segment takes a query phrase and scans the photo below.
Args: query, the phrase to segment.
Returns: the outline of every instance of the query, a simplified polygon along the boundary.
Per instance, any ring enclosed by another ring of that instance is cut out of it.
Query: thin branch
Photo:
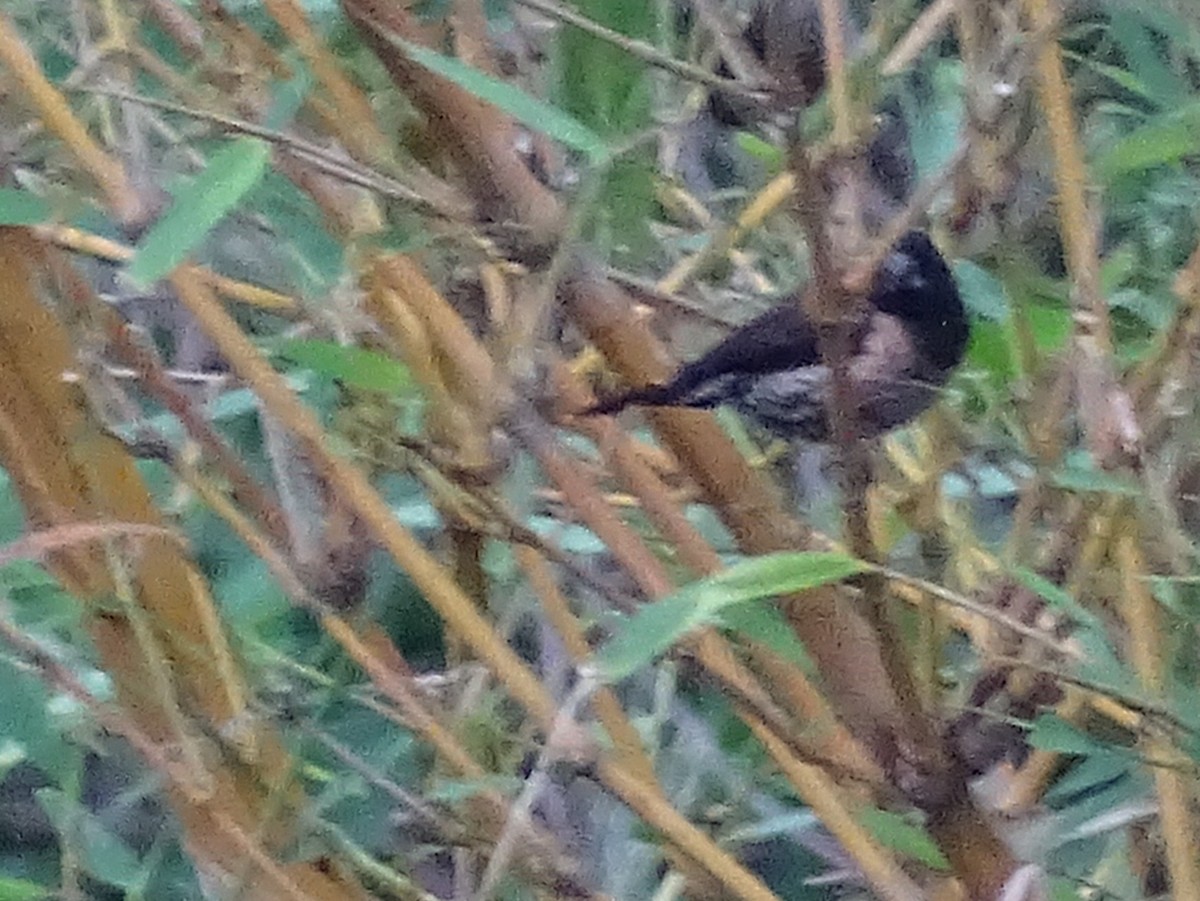
[[[835,147],[845,148],[853,141],[853,130],[846,70],[846,46],[845,23],[847,18],[844,0],[819,0],[818,6],[822,28],[829,101],[833,116],[832,140]]]
[[[1078,657],[1078,653],[1067,644],[1056,640],[1043,630],[1025,624],[988,605],[976,602],[958,593],[932,582],[883,566],[878,571],[889,580],[912,587],[937,600],[999,625],[1022,637],[1035,642],[1058,654],[1069,657]]]
[[[476,901],[486,901],[493,895],[517,847],[517,842],[533,829],[532,812],[535,804],[551,782],[550,767],[557,760],[561,745],[572,740],[570,735],[583,729],[579,719],[583,707],[600,684],[585,676],[580,679],[557,713],[535,766],[518,797],[509,807],[507,819],[491,851],[489,862],[480,880],[480,885],[475,895]]]
[[[135,251],[129,246],[73,227],[47,224],[35,226],[32,230],[37,237],[69,251],[115,262],[127,262],[133,258]],[[259,286],[225,277],[202,267],[197,267],[200,277],[212,288],[226,298],[283,314],[296,311],[299,306],[295,299],[287,295]]]
[[[89,87],[77,89],[85,93],[108,96],[218,125],[229,132],[256,137],[269,142],[328,175],[386,196],[405,201],[445,218],[455,221],[470,217],[470,205],[464,200],[448,203],[443,199],[435,200],[393,178],[353,160],[337,155],[326,148],[292,134],[268,128],[246,120],[117,89]]]
[[[1075,117],[1072,95],[1058,41],[1044,41],[1037,52],[1037,64],[1039,95],[1054,157],[1060,227],[1074,294],[1075,355],[1072,361],[1076,376],[1077,405],[1090,449],[1103,466],[1136,461],[1142,438],[1130,397],[1118,381],[1113,353],[1113,336],[1108,304],[1101,287],[1099,246],[1097,221],[1087,203],[1088,173]],[[1046,0],[1026,0],[1025,5],[1036,27],[1053,34],[1061,12]]]
[[[514,0],[518,4],[542,13],[615,45],[640,60],[670,72],[682,78],[703,84],[709,87],[741,95],[756,100],[766,100],[766,95],[747,86],[741,81],[721,77],[700,66],[668,56],[652,45],[617,32],[551,0]]]
[[[924,9],[913,24],[891,50],[880,65],[880,73],[887,78],[896,75],[907,69],[925,48],[937,38],[951,16],[953,16],[962,4],[964,0],[936,0]]]
[[[328,46],[314,32],[302,5],[295,0],[264,0],[263,4],[288,38],[291,46],[301,52],[322,86],[327,92],[337,115],[328,123],[345,144],[353,149],[356,155],[366,159],[378,160],[386,157],[390,142],[382,131],[369,101],[363,93],[345,74],[342,66],[333,56]]]
[[[711,33],[723,59],[741,82],[745,84],[770,85],[775,80],[731,26],[713,6],[710,0],[692,0],[692,6],[697,14],[699,20]]]
[[[11,20],[0,11],[0,61],[22,87],[21,94],[34,106],[45,125],[70,151],[78,163],[96,182],[119,219],[127,224],[136,222],[143,212],[141,201],[124,168],[109,155],[91,136],[67,103],[61,92],[47,79],[35,57],[25,45]]]
[[[1128,629],[1130,658],[1145,690],[1156,699],[1166,696],[1166,661],[1161,649],[1163,638],[1161,605],[1151,594],[1144,578],[1146,563],[1140,544],[1142,540],[1138,524],[1132,514],[1127,514],[1127,526],[1117,539],[1117,556],[1122,577],[1121,612]],[[1154,778],[1172,890],[1176,898],[1200,897],[1200,870],[1195,853],[1195,836],[1200,833],[1200,826],[1191,800],[1194,787],[1191,780],[1172,770],[1155,768]],[[1152,735],[1143,739],[1146,753],[1152,757],[1165,757],[1171,753],[1171,745],[1164,736]]]

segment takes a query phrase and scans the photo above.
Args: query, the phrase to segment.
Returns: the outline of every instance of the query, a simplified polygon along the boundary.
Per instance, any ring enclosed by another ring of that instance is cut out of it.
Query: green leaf
[[[1200,152],[1200,107],[1191,105],[1165,119],[1157,118],[1119,140],[1099,157],[1096,168],[1105,181],[1111,181],[1119,177],[1159,166],[1180,162],[1183,158]]]
[[[740,149],[748,155],[763,162],[771,173],[781,171],[786,162],[786,158],[782,149],[749,132],[738,131],[735,136],[735,140]]]
[[[1147,577],[1154,591],[1155,599],[1169,611],[1193,624],[1200,620],[1200,577],[1194,576],[1177,577],[1156,575]]]
[[[1153,792],[1152,775],[1143,767],[1131,767],[1127,776],[1104,785],[1096,786],[1088,793],[1076,796],[1067,804],[1059,809],[1052,829],[1046,829],[1039,843],[1046,856],[1047,869],[1073,870],[1070,865],[1062,866],[1073,858],[1079,860],[1078,853],[1081,849],[1076,843],[1107,835],[1117,836],[1124,831],[1120,815],[1114,818],[1114,813],[1131,810],[1133,806],[1149,808],[1147,796]],[[1140,895],[1123,893],[1115,897],[1132,898]]]
[[[268,169],[261,181],[243,201],[245,207],[253,210],[267,220],[272,231],[280,237],[281,265],[289,280],[279,287],[294,286],[293,293],[308,296],[322,296],[329,293],[345,272],[346,260],[345,248],[330,232],[319,206],[295,184],[273,169]]]
[[[647,605],[622,623],[612,638],[597,654],[595,662],[606,680],[617,681],[633,673],[670,647],[691,630],[718,622],[730,605],[801,591],[836,582],[865,570],[867,565],[853,557],[836,553],[813,552],[809,553],[777,553],[747,560],[706,579],[693,583],[670,597]]]
[[[309,95],[314,81],[311,71],[304,62],[299,52],[290,48],[283,56],[283,62],[294,74],[291,79],[277,84],[273,91],[272,103],[264,119],[264,126],[268,129],[276,131],[282,130],[290,124]]]
[[[63,737],[49,710],[51,698],[42,682],[7,659],[0,657],[0,682],[4,687],[4,699],[0,706],[0,746],[13,745],[16,753],[37,763],[38,767],[56,780],[67,778],[76,755]]]
[[[1174,319],[1176,308],[1175,301],[1164,292],[1160,293],[1151,293],[1135,288],[1122,288],[1108,294],[1110,308],[1123,310],[1136,317],[1156,332],[1165,330]]]
[[[122,888],[129,888],[139,881],[141,866],[134,851],[106,827],[101,820],[63,792],[53,789],[41,789],[36,792],[36,798],[60,834],[69,838],[71,844],[79,853],[85,870],[100,881]]]
[[[588,224],[583,233],[583,240],[601,253],[612,251],[617,258],[635,267],[658,253],[659,246],[650,228],[659,208],[655,190],[655,162],[650,152],[644,150],[635,154],[626,154],[614,160],[603,174],[596,202],[588,212]]]
[[[1064,50],[1062,55],[1074,63],[1091,69],[1098,74],[1110,79],[1120,87],[1132,93],[1136,94],[1144,100],[1157,106],[1159,105],[1159,99],[1155,97],[1145,83],[1131,73],[1117,66],[1100,62],[1086,55]]]
[[[1124,10],[1118,7],[1110,11],[1110,33],[1122,50],[1127,67],[1146,88],[1146,94],[1156,105],[1168,109],[1189,99],[1190,88],[1186,80],[1169,68],[1161,47],[1143,15],[1135,9]],[[1177,28],[1183,23],[1176,23]]]
[[[284,340],[273,348],[277,355],[328,378],[339,380],[348,386],[395,395],[411,394],[414,390],[414,384],[409,370],[404,364],[381,353],[351,346],[344,346],[331,341],[308,339]]]
[[[968,359],[973,369],[980,369],[987,373],[997,387],[1006,385],[1017,376],[1017,364],[1007,330],[1001,323],[984,321],[972,324],[967,354]]]
[[[269,572],[258,558],[242,559],[243,555],[237,554],[233,562],[236,566],[223,562],[231,571],[214,584],[214,594],[220,599],[222,613],[226,615],[230,624],[238,630],[238,634],[252,634],[254,629],[284,615],[292,606],[286,593],[271,577]]]
[[[437,53],[413,43],[393,37],[387,37],[392,42],[416,63],[453,82],[480,99],[497,107],[525,125],[587,155],[593,163],[601,163],[607,159],[610,149],[600,136],[568,113],[532,96],[509,83],[492,77],[456,59]]]
[[[964,260],[954,263],[954,276],[960,288],[964,302],[969,311],[977,315],[993,321],[1002,321],[1008,317],[1009,304],[1003,283],[994,275],[973,262]]]
[[[1108,295],[1125,285],[1131,278],[1135,277],[1142,262],[1137,249],[1130,243],[1125,243],[1110,250],[1101,265],[1100,277],[1101,281],[1101,289],[1104,295]]]
[[[150,230],[140,243],[126,274],[135,285],[146,287],[167,275],[201,244],[216,225],[240,203],[243,198],[261,179],[266,171],[271,152],[270,145],[256,138],[244,137],[232,141],[212,156],[206,168],[187,185],[179,190],[170,209]]]
[[[1131,479],[1115,474],[1106,472],[1096,467],[1090,456],[1085,454],[1071,454],[1053,475],[1052,479],[1054,486],[1072,491],[1108,493],[1136,497],[1141,493],[1138,485]]]
[[[1053,609],[1070,617],[1075,623],[1092,628],[1102,628],[1096,616],[1080,604],[1070,593],[1034,571],[1024,568],[1018,567],[1013,569],[1013,575],[1021,585],[1046,601]]]
[[[944,60],[934,64],[930,70],[932,97],[928,100],[921,99],[911,90],[901,94],[901,102],[910,133],[910,140],[918,178],[924,180],[933,177],[942,170],[960,145],[962,125],[964,118],[964,71],[960,61]]]
[[[1050,901],[1077,901],[1080,897],[1081,886],[1074,881],[1065,877],[1053,877],[1050,881]]]
[[[209,416],[214,421],[226,421],[249,414],[257,414],[260,409],[257,395],[249,389],[237,389],[223,393],[209,408]],[[294,373],[287,377],[288,387],[294,392],[303,393],[309,390],[313,381],[312,377],[301,373]]]
[[[37,901],[51,896],[51,890],[36,883],[24,879],[0,877],[0,901]]]
[[[745,823],[729,830],[723,834],[722,843],[727,846],[735,846],[750,843],[756,843],[786,836],[800,832],[810,830],[819,825],[819,820],[809,809],[794,810]]]
[[[869,807],[859,812],[858,817],[861,824],[883,845],[929,867],[940,870],[949,870],[950,865],[938,846],[923,828],[910,822],[900,814]]]
[[[1090,616],[1067,591],[1034,571],[1023,568],[1015,568],[1014,573],[1021,584],[1028,589],[1049,602],[1057,609],[1068,611],[1073,614],[1079,614]]]
[[[815,675],[816,669],[803,644],[797,637],[779,610],[767,602],[760,601],[735,605],[724,609],[719,615],[719,622],[732,631],[768,648],[809,675]]]
[[[1099,752],[1109,752],[1110,748],[1078,730],[1055,714],[1043,714],[1036,719],[1028,736],[1030,746],[1034,748],[1063,754],[1088,755]]]
[[[607,137],[624,136],[651,125],[651,96],[646,64],[612,42],[575,28],[564,29],[556,45],[557,91],[554,98],[568,112],[597,133]],[[572,4],[583,16],[632,38],[652,41],[656,32],[657,5],[640,0],[577,0]]]
[[[50,206],[45,200],[27,191],[10,188],[0,188],[0,226],[31,226],[46,222],[50,217]]]
[[[714,612],[727,604],[798,592],[837,582],[870,569],[867,564],[850,555],[833,552],[781,552],[748,559],[695,584],[701,603],[711,604]]]
[[[1042,303],[1034,303],[1025,308],[1025,313],[1037,347],[1041,350],[1051,352],[1062,349],[1066,345],[1073,328],[1070,311],[1064,306],[1052,306]]]
[[[460,803],[488,792],[497,792],[507,796],[515,796],[523,784],[521,780],[515,777],[501,774],[482,776],[477,779],[438,779],[425,796],[428,800],[449,804]]]
[[[1050,807],[1060,807],[1068,803],[1073,797],[1093,794],[1100,788],[1126,776],[1137,763],[1135,754],[1122,750],[1118,751],[1106,750],[1090,754],[1069,769],[1046,791],[1041,800]]]
[[[1038,574],[1023,568],[1015,568],[1012,573],[1019,583],[1048,602],[1052,609],[1067,615],[1074,623],[1073,639],[1082,652],[1082,661],[1076,666],[1079,676],[1131,697],[1140,697],[1140,684],[1128,667],[1118,657],[1108,639],[1104,625],[1097,616],[1082,605],[1066,591]]]
[[[51,576],[40,566],[30,561],[16,561],[0,569],[0,585],[4,586],[12,602],[14,620],[23,627],[45,633],[53,631],[72,630],[83,621],[83,608],[78,598],[66,591],[58,581]]]
[[[596,662],[605,681],[616,682],[643,667],[669,648],[686,633],[707,624],[708,620],[689,594],[681,593],[647,605],[623,623],[614,636],[605,644],[596,657]]]

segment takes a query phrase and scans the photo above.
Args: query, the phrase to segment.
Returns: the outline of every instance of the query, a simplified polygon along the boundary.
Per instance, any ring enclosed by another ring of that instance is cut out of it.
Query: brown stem
[[[485,216],[498,223],[514,222],[524,230],[524,246],[543,250],[554,245],[564,225],[564,209],[552,191],[540,183],[514,152],[518,136],[512,122],[496,109],[461,88],[432,74],[407,58],[398,41],[423,43],[421,30],[402,6],[377,0],[341,0],[344,9],[388,71],[397,87],[425,114],[436,145],[459,167]]]

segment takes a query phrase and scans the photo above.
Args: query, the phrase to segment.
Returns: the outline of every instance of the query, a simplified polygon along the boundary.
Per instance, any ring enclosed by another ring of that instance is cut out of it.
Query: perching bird
[[[935,402],[938,389],[962,360],[970,330],[965,311],[951,271],[927,234],[913,230],[896,242],[880,267],[868,297],[868,312],[856,326],[854,336],[856,351],[848,366],[850,387],[857,404],[857,423],[864,437],[874,437],[909,422]],[[739,327],[700,358],[681,367],[667,383],[633,390],[601,401],[585,411],[589,414],[614,414],[632,405],[708,408],[729,404],[780,436],[827,443],[830,435],[826,403],[832,382],[830,369],[821,363],[817,333],[794,298]]]

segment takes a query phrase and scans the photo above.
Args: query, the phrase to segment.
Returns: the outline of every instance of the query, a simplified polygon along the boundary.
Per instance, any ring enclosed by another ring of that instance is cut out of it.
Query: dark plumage
[[[858,403],[857,418],[863,433],[870,438],[907,423],[934,403],[939,388],[962,359],[970,330],[959,292],[945,261],[926,234],[914,231],[905,235],[892,248],[877,273],[868,298],[869,311],[855,327],[856,352],[849,363],[850,387]],[[681,367],[668,383],[633,390],[601,401],[586,412],[590,414],[613,414],[631,405],[709,408],[728,403],[781,436],[820,442],[830,440],[826,406],[831,380],[830,370],[821,363],[817,333],[794,298],[739,327],[700,358]]]

